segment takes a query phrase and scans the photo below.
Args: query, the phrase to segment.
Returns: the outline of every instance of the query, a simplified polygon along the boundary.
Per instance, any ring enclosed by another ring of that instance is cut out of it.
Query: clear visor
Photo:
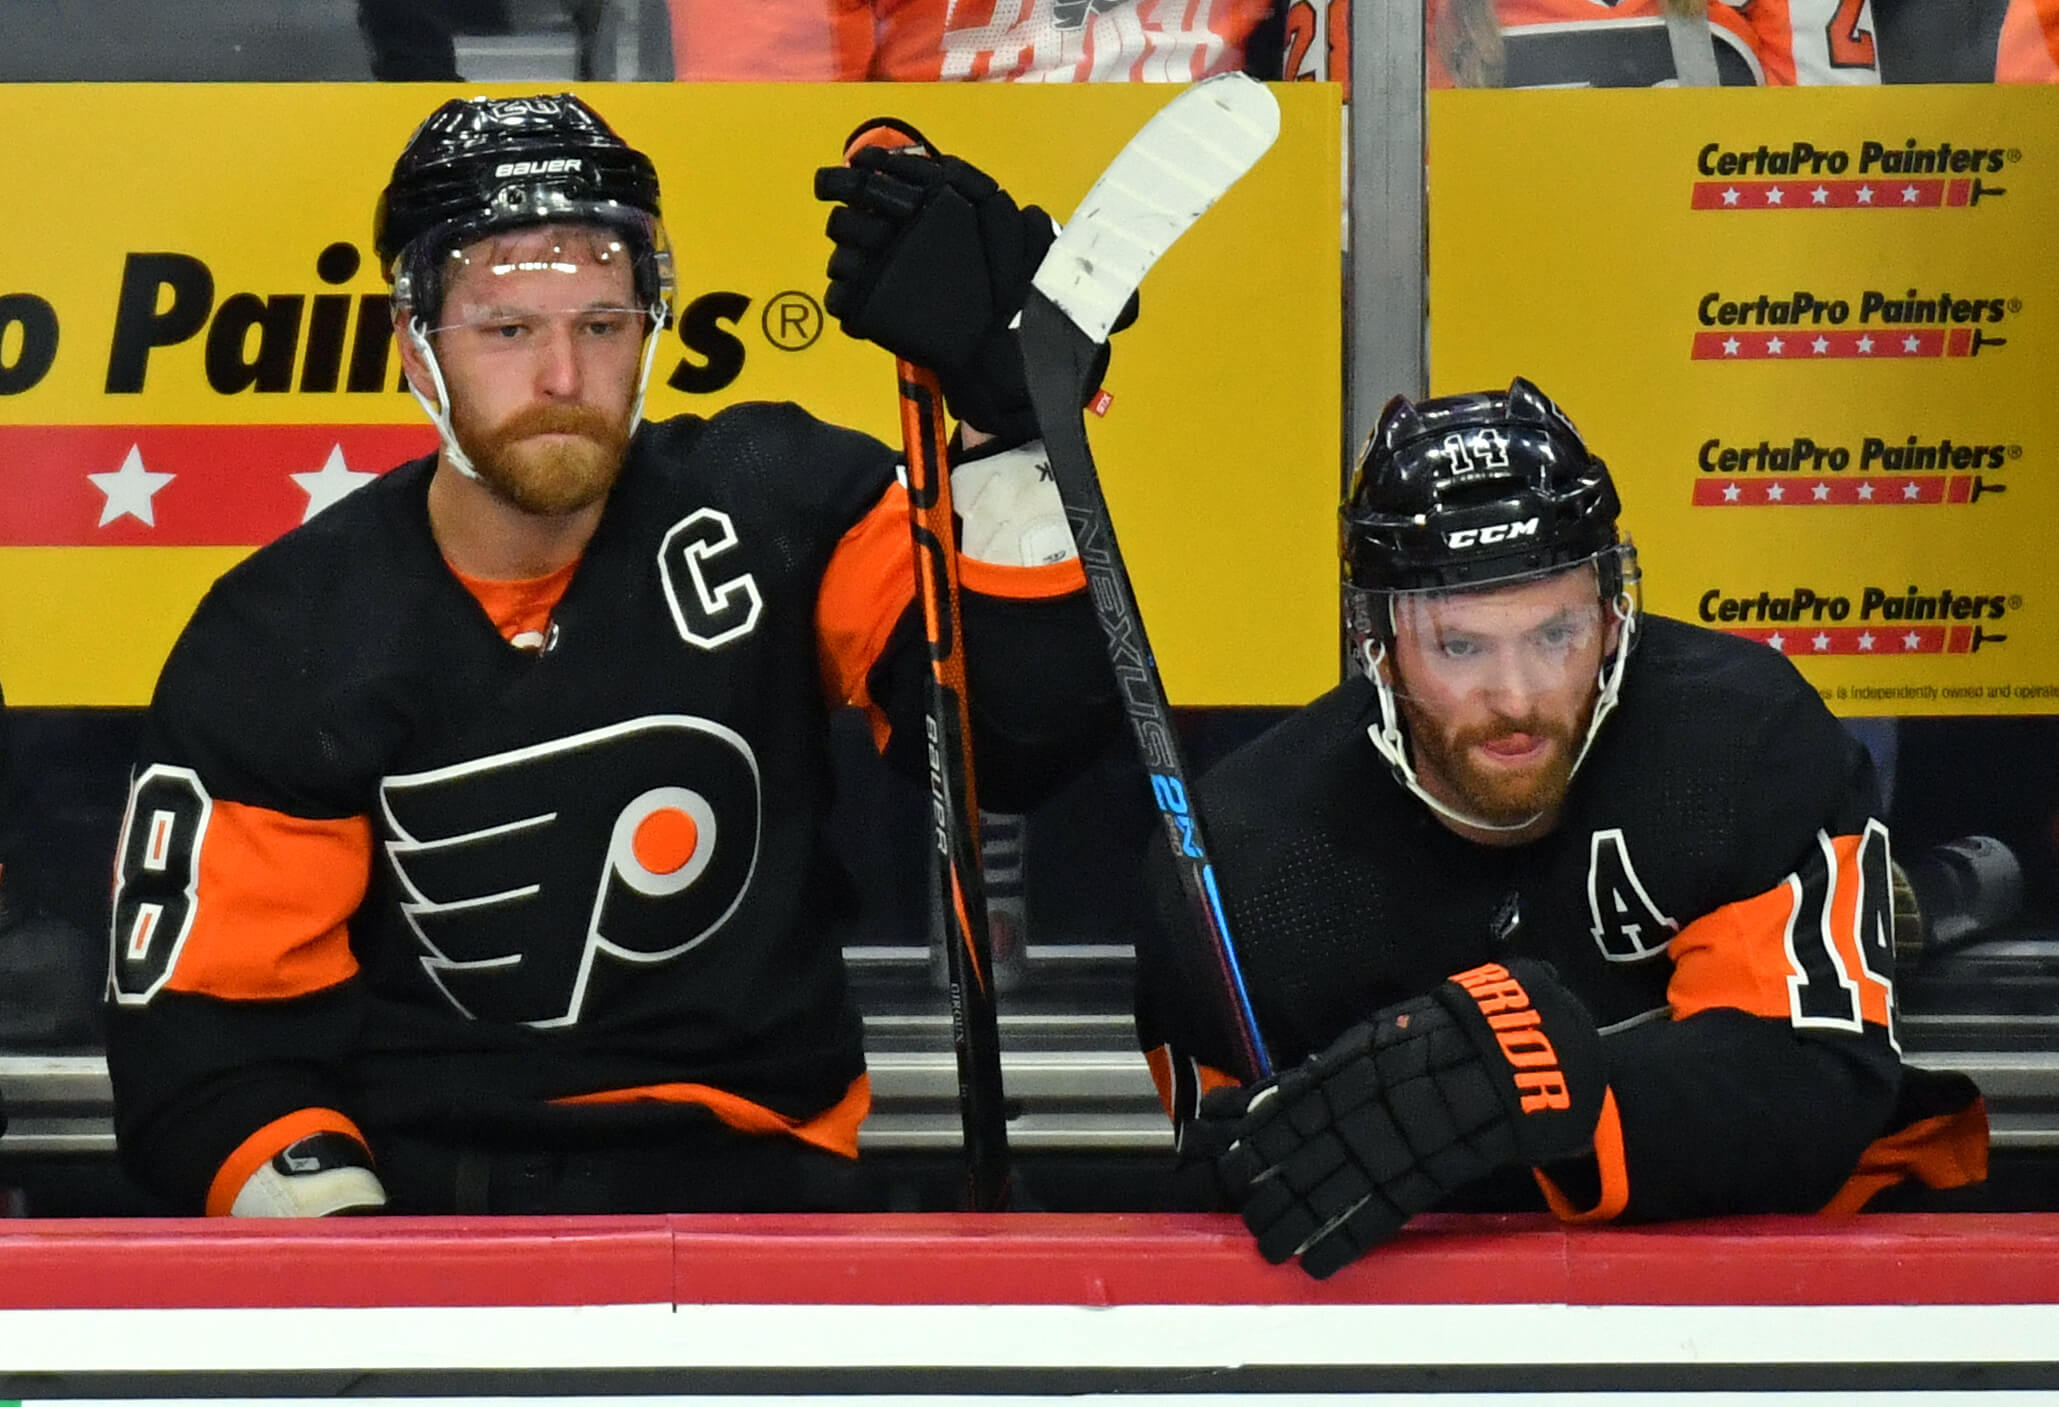
[[[510,312],[523,316],[585,310],[625,312],[639,319],[655,311],[639,297],[639,257],[644,245],[611,225],[588,223],[540,224],[496,232],[454,246],[436,262],[435,279],[441,294],[437,332],[493,322]],[[638,213],[651,265],[645,272],[645,287],[654,287],[656,305],[669,305],[674,291],[672,256],[662,224]],[[410,308],[414,292],[405,276],[396,279],[395,303]],[[403,257],[398,273],[404,275],[409,261]]]
[[[1533,707],[1584,697],[1595,687],[1637,608],[1634,557],[1615,548],[1575,565],[1462,590],[1380,591],[1346,587],[1347,605],[1356,641],[1376,646],[1386,681],[1398,696],[1443,701],[1477,698],[1499,713],[1525,714]],[[1617,563],[1628,563],[1620,589],[1605,598],[1603,580],[1617,577]]]

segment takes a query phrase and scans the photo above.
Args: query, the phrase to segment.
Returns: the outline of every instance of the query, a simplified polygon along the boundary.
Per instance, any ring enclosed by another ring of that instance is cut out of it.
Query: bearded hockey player
[[[1986,1121],[1969,1081],[1903,1067],[1895,1040],[1889,846],[1868,758],[1784,657],[1763,646],[1641,612],[1635,550],[1617,534],[1618,499],[1607,470],[1552,402],[1520,378],[1505,392],[1390,403],[1365,447],[1341,520],[1349,634],[1361,672],[1227,758],[1199,786],[1242,971],[1277,1077],[1238,1086],[1224,1025],[1165,872],[1153,874],[1157,919],[1140,953],[1139,1032],[1179,1132],[1186,1180],[1240,1212],[1265,1256],[1325,1277],[1398,1231],[1410,1217],[1510,1170],[1531,1169],[1549,1207],[1570,1222],[1853,1207],[1906,1174],[1948,1187],[1985,1175]]]
[[[377,208],[376,234],[407,379],[440,433],[436,455],[402,466],[245,561],[208,593],[163,669],[119,847],[109,1046],[121,1156],[138,1180],[192,1211],[275,1216],[373,1210],[550,1212],[832,1208],[864,1204],[856,1135],[870,1104],[859,1020],[830,930],[828,718],[842,704],[866,708],[882,751],[922,775],[924,639],[915,611],[907,500],[887,447],[777,403],[641,424],[644,387],[675,288],[654,166],[576,97],[447,102],[408,141]],[[965,641],[982,785],[996,805],[1023,807],[1099,748],[1116,725],[1112,683],[1057,501],[1028,445],[963,470]],[[847,329],[939,370],[950,407],[976,429],[1033,434],[1019,375],[989,374],[1052,223],[965,164],[941,157],[882,197],[883,167],[838,188],[869,209],[840,223],[829,306]]]

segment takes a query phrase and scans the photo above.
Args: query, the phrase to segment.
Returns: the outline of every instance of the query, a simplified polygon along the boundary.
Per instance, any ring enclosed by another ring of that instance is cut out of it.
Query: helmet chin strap
[[[1546,813],[1542,811],[1515,823],[1497,823],[1467,814],[1435,797],[1421,783],[1411,762],[1396,695],[1378,667],[1387,654],[1384,643],[1369,636],[1359,646],[1359,663],[1376,690],[1381,721],[1366,728],[1370,741],[1406,788],[1444,819],[1466,827],[1493,833],[1517,833],[1537,823]],[[1635,605],[1627,593],[1620,593],[1610,605],[1620,626],[1616,649],[1603,663],[1597,677],[1598,694],[1582,744],[1569,770],[1568,779],[1578,771],[1592,747],[1602,724],[1617,704],[1634,631],[1637,625]]]
[[[466,478],[479,482],[480,476],[456,437],[449,413],[450,398],[440,365],[421,318],[410,313],[407,324],[407,337],[428,370],[434,385],[435,397],[433,401],[409,378],[409,390],[438,431],[442,458]]]
[[[433,401],[409,378],[408,389],[437,430],[443,458],[465,477],[479,483],[482,478],[456,437],[449,410],[450,396],[439,362],[420,316],[409,314],[406,335],[429,371],[436,395]],[[647,388],[654,365],[660,333],[669,314],[669,302],[661,295],[645,312],[649,320],[633,403],[628,423],[628,434],[633,435],[643,417]]]

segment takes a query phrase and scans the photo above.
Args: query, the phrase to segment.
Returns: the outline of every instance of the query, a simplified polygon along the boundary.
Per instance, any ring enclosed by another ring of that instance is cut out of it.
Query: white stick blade
[[[1041,263],[1032,283],[1094,341],[1105,341],[1116,318],[1149,269],[1276,141],[1280,122],[1277,102],[1264,85],[1236,72],[1202,81],[1180,94],[1145,123],[1090,190]]]

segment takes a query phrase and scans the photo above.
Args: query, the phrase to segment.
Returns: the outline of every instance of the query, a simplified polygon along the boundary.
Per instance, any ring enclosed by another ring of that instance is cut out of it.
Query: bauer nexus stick
[[[1003,1210],[1009,1199],[1010,1169],[991,950],[977,833],[978,820],[964,662],[959,642],[960,603],[955,526],[947,459],[944,400],[934,372],[897,358],[900,410],[914,561],[930,665],[925,687],[925,722],[932,820],[927,856],[929,924],[932,949],[944,947],[968,1177],[968,1206],[975,1211]],[[896,121],[881,119],[862,126],[846,145],[846,159],[864,146],[926,148],[918,134]]]
[[[1100,345],[1150,267],[1274,143],[1280,126],[1277,103],[1263,85],[1235,73],[1197,83],[1150,118],[1097,181],[1038,267],[1022,313],[1019,334],[1027,381],[1052,472],[1074,534],[1130,724],[1196,928],[1211,947],[1214,973],[1247,1081],[1271,1075],[1271,1064],[1246,991],[1169,708],[1092,458],[1081,410]]]

